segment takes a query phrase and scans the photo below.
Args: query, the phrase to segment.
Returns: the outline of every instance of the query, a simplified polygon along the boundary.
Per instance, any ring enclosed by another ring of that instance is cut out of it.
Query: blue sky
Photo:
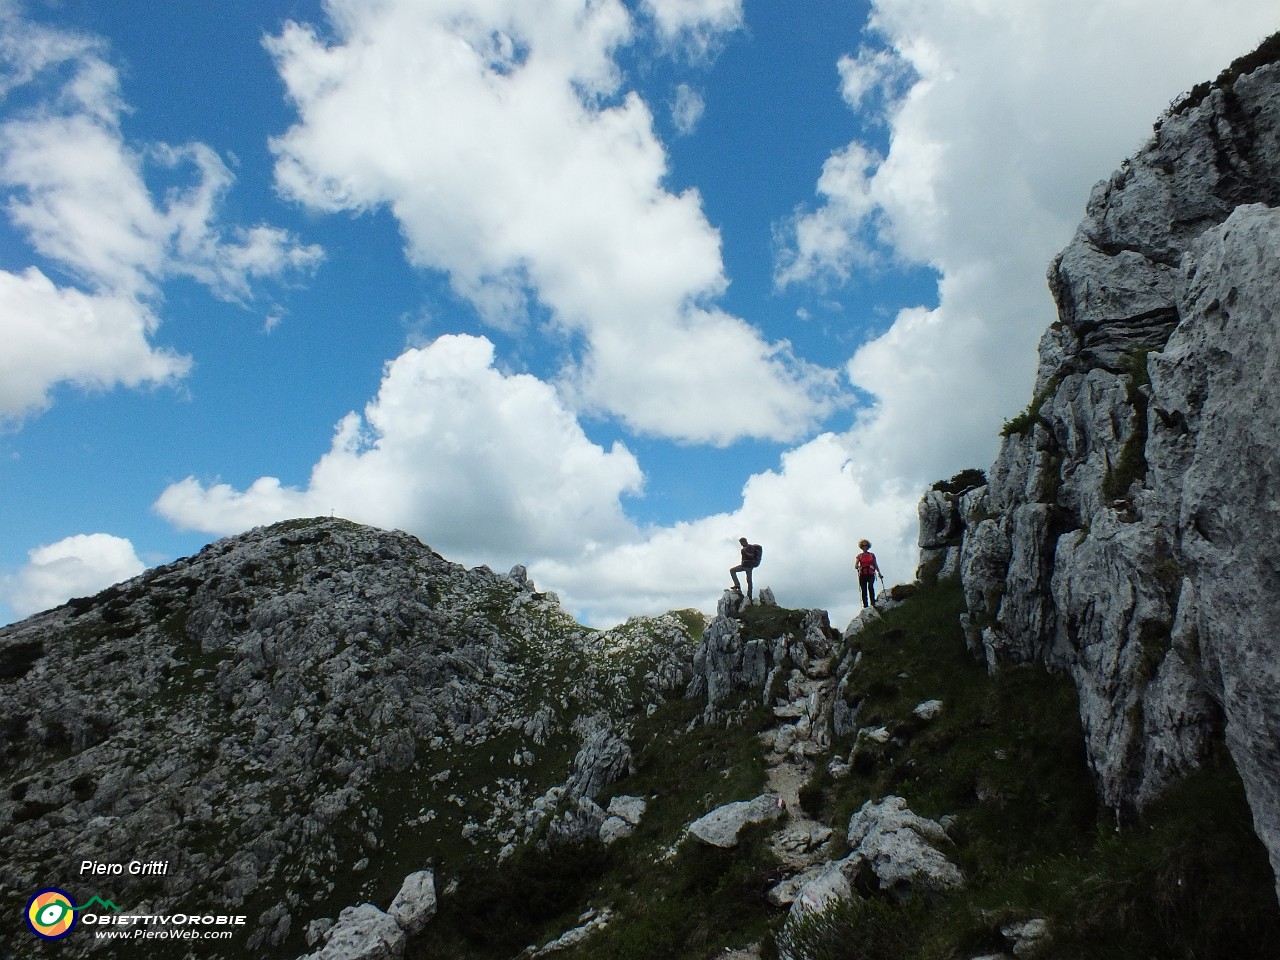
[[[198,549],[213,538],[286,517],[329,513],[411,532],[452,560],[504,569],[521,562],[585,621],[603,626],[632,614],[715,604],[742,534],[767,545],[760,577],[787,604],[853,612],[852,544],[870,536],[892,580],[911,579],[917,499],[929,483],[994,457],[1000,423],[1027,402],[1040,332],[1054,319],[1043,270],[1080,220],[1089,189],[1138,147],[1163,107],[1280,27],[1256,2],[811,0],[423,0],[172,3],[0,0],[0,622],[7,622]]]

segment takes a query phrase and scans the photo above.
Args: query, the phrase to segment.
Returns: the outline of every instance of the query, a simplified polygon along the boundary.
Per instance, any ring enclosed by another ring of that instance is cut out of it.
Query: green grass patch
[[[1014,435],[1029,436],[1039,418],[1039,412],[1041,408],[1056,392],[1061,380],[1060,376],[1053,376],[1043,389],[1036,393],[1026,409],[1009,420],[1005,421],[1000,432],[1001,437],[1007,438]]]
[[[966,650],[958,619],[965,606],[960,586],[953,582],[922,588],[911,601],[887,613],[855,638],[863,656],[846,684],[846,701],[859,707],[859,727],[886,726],[892,738],[887,744],[840,742],[834,747],[844,755],[852,751],[852,773],[806,799],[837,824],[843,824],[867,800],[891,794],[903,795],[917,812],[929,817],[956,815],[974,840],[968,871],[1001,873],[1028,843],[1054,848],[1058,839],[1092,827],[1095,803],[1085,764],[1074,686],[1065,677],[1053,676],[1038,668],[1007,668],[993,678]],[[914,717],[915,706],[932,699],[943,701],[942,715],[928,722]]]
[[[746,639],[762,638],[768,640],[773,640],[780,636],[798,634],[803,624],[807,611],[791,609],[775,605],[753,604],[743,608],[737,618],[743,623],[743,634]]]
[[[803,960],[949,960],[1011,951],[1000,928],[1015,920],[1047,919],[1052,938],[1033,955],[1040,960],[1229,960],[1264,960],[1280,940],[1280,916],[1270,864],[1257,837],[1238,777],[1226,759],[1175,785],[1144,812],[1141,826],[1117,832],[1099,812],[1085,758],[1074,686],[1038,667],[1007,668],[991,677],[966,653],[956,618],[963,605],[957,585],[929,586],[856,637],[862,656],[848,683],[849,698],[861,704],[858,726],[886,726],[892,740],[854,749],[850,774],[838,779],[821,767],[803,793],[803,803],[841,829],[863,802],[890,794],[902,795],[915,812],[934,818],[951,815],[952,858],[967,877],[963,889],[944,895],[898,903],[885,896],[853,901],[785,931],[783,946]],[[943,713],[933,721],[918,721],[911,712],[923,699],[943,700]],[[843,757],[854,745],[848,739],[834,746]]]
[[[1275,894],[1275,880],[1262,845],[1256,836],[1242,786],[1234,768],[1226,758],[1175,785],[1145,811],[1142,826],[1123,833],[1103,832],[1087,857],[1046,866],[1048,915],[1056,932],[1053,956],[1088,956],[1102,960],[1129,960],[1136,957],[1183,958],[1198,960],[1261,960],[1275,956],[1280,937],[1280,913]]]
[[[629,875],[632,882],[619,902],[621,916],[571,955],[577,960],[702,960],[728,948],[762,940],[769,932],[769,909],[764,897],[770,887],[780,879],[776,862],[766,843],[772,824],[763,824],[745,831],[735,850],[719,850],[688,841],[672,859],[652,866],[661,869],[634,869]]]
[[[455,877],[459,889],[444,901],[429,938],[410,946],[410,958],[509,958],[529,944],[542,944],[575,925],[587,907],[611,907],[617,915],[607,928],[564,956],[575,958],[701,958],[731,942],[744,943],[764,937],[771,915],[763,894],[779,878],[766,844],[767,826],[750,832],[735,851],[713,850],[688,841],[676,848],[687,825],[707,811],[729,801],[753,798],[763,791],[766,770],[757,732],[768,717],[762,708],[739,704],[744,718],[741,723],[688,726],[702,712],[699,701],[683,700],[661,703],[651,716],[637,720],[632,739],[637,746],[633,773],[613,785],[601,804],[620,794],[646,797],[649,809],[634,835],[607,848],[593,843],[577,849],[557,847],[545,852],[528,845],[499,865],[472,860]]]

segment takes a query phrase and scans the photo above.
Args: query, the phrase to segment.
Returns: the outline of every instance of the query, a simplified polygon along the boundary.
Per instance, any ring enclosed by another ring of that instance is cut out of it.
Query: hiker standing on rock
[[[880,572],[875,555],[869,551],[871,544],[869,540],[864,539],[859,542],[859,546],[862,552],[858,554],[855,561],[857,569],[863,608],[876,606],[875,597],[875,583],[876,575]]]
[[[753,587],[752,580],[752,571],[761,563],[763,550],[762,546],[749,543],[744,536],[739,539],[741,546],[741,553],[740,564],[730,569],[730,573],[733,580],[733,589],[741,593],[741,587],[737,575],[740,571],[745,573],[747,588],[746,598],[751,599]]]

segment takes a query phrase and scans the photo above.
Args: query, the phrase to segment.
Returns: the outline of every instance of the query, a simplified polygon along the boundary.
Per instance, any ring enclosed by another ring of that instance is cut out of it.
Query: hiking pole
[[[888,598],[887,591],[883,574],[877,567],[877,571],[879,574],[882,587],[882,594],[886,596],[886,600]]]

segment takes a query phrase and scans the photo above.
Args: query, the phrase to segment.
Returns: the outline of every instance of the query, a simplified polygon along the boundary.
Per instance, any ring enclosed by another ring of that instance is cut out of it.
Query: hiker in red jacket
[[[855,561],[857,569],[863,608],[876,605],[875,598],[875,583],[876,575],[880,572],[875,555],[870,552],[871,541],[864,539],[859,542],[859,546],[862,552],[858,554]]]
[[[741,546],[741,560],[740,564],[730,569],[731,576],[733,580],[733,588],[741,594],[741,587],[737,576],[738,572],[745,572],[747,587],[746,598],[751,599],[753,587],[752,582],[752,571],[760,564],[762,557],[762,546],[749,543],[745,537],[741,537],[739,541]]]

